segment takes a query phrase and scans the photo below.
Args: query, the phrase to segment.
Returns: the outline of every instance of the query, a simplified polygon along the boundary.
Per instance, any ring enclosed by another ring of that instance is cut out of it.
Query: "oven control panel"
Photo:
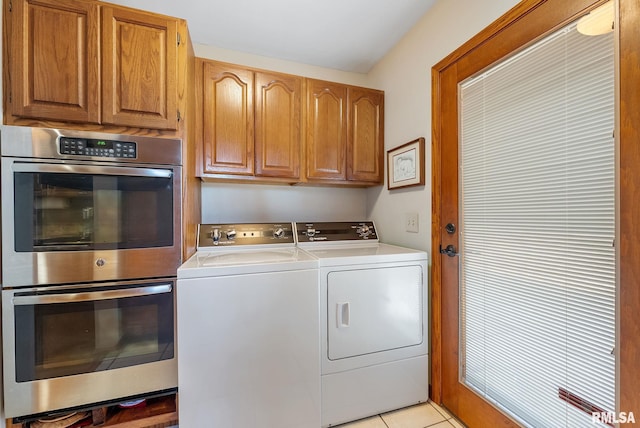
[[[236,223],[232,224],[200,224],[198,228],[198,237],[197,248],[229,247],[236,247],[252,245],[283,244],[287,244],[291,245],[295,243],[292,223]]]
[[[360,241],[379,240],[373,221],[365,221],[361,222],[296,222],[297,242],[301,243],[314,242]]]
[[[136,142],[118,141],[102,139],[78,138],[61,136],[59,139],[59,153],[63,155],[74,155],[96,157],[121,158],[130,158],[135,159],[137,156],[137,147]]]

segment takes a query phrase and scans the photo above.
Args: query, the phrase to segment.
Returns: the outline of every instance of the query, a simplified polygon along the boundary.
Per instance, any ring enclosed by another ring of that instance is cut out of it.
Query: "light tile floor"
[[[386,413],[357,421],[337,426],[334,428],[427,428],[464,428],[464,425],[451,416],[445,409],[432,402],[429,402],[417,405]]]

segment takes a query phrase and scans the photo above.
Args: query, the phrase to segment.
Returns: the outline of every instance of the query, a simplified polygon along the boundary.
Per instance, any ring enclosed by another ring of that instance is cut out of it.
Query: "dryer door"
[[[328,356],[329,360],[337,360],[421,344],[423,335],[423,273],[420,265],[410,265],[337,271],[329,272],[327,278],[327,312]]]

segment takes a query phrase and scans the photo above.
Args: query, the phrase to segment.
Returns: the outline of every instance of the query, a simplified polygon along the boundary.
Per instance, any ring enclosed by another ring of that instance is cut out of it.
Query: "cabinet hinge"
[[[177,121],[180,122],[181,120],[181,115],[180,110],[177,110]]]
[[[12,1],[9,1],[8,5],[9,4],[8,8],[9,12],[12,12]]]
[[[12,102],[12,92],[9,92],[8,97],[10,105]]]
[[[181,37],[180,33],[177,33],[177,45],[180,46],[181,42]]]

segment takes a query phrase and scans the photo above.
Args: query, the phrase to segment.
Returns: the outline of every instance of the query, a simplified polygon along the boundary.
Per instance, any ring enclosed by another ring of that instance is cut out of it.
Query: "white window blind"
[[[592,417],[559,397],[565,393],[605,411],[614,411],[614,389],[615,359],[612,353],[615,332],[614,165],[614,35],[585,36],[577,32],[573,24],[460,85],[461,136],[460,155],[461,279],[461,370],[463,382],[525,425],[533,427],[592,427]]]

